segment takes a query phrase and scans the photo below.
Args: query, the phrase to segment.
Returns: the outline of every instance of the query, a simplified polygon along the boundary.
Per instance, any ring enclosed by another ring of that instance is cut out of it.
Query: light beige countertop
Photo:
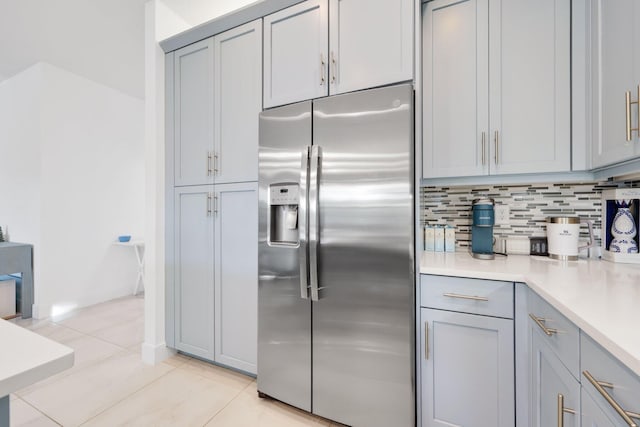
[[[602,260],[583,260],[568,262],[556,261],[548,258],[523,255],[496,256],[494,260],[476,260],[467,252],[446,253],[424,252],[421,257],[420,270],[421,274],[428,274],[519,282],[523,282],[568,318],[638,375],[640,375],[640,265],[614,263]]]
[[[74,352],[71,348],[67,347],[7,321],[0,319],[0,398],[6,396],[15,391],[67,369],[73,366],[74,360]]]

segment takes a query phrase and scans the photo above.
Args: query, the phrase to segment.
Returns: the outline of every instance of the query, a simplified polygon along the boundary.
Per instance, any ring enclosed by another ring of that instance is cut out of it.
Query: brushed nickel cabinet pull
[[[500,131],[496,130],[494,135],[495,149],[495,156],[494,156],[496,166],[499,162],[499,132]]]
[[[561,394],[557,394],[557,427],[564,427],[564,414],[567,413],[574,415],[576,415],[576,411],[572,409],[564,407],[564,396]]]
[[[631,110],[630,91],[626,91],[625,93],[626,115],[626,140],[627,142],[631,141]]]
[[[475,296],[467,295],[452,293],[444,293],[443,296],[453,298],[470,300],[486,302],[490,300],[486,297]]]
[[[540,327],[547,336],[553,336],[551,335],[558,333],[557,329],[549,328],[543,323],[547,320],[546,319],[538,317],[533,314],[529,314],[530,318]]]
[[[218,174],[219,170],[218,169],[218,165],[219,155],[216,153],[214,153],[213,158],[214,162],[213,163],[213,170],[214,174]]]
[[[212,212],[211,203],[212,199],[212,195],[213,194],[209,193],[207,195],[207,216],[211,216]]]
[[[335,84],[336,80],[337,68],[337,63],[335,57],[334,51],[331,51],[331,58],[332,70],[331,83],[334,84]]]
[[[428,337],[429,339],[428,327],[428,323],[429,322],[425,321],[425,360],[428,360],[429,358],[429,342]]]
[[[322,86],[325,84],[326,80],[326,63],[324,57],[324,56],[321,52],[320,56],[321,66],[321,76],[320,85]]]
[[[629,427],[638,427],[638,424],[634,422],[632,418],[640,419],[640,413],[625,411],[604,388],[605,387],[613,389],[613,384],[596,380],[589,372],[587,369],[582,373],[596,389],[599,393],[610,405],[621,418],[626,422]]]
[[[207,176],[211,176],[212,174],[212,154],[209,150],[209,152],[207,152]]]
[[[214,196],[214,207],[213,211],[216,216],[217,216],[218,212],[218,197],[216,193]]]
[[[626,120],[626,141],[628,142],[632,140],[633,132],[637,132],[640,138],[640,85],[638,85],[637,90],[637,95],[638,99],[635,101],[631,101],[631,92],[629,91],[625,92]],[[636,104],[638,107],[637,118],[638,120],[637,127],[632,127],[632,121],[631,106]]]
[[[486,133],[483,131],[481,135],[481,140],[482,160],[482,164],[484,167],[486,160],[485,158],[486,154]]]

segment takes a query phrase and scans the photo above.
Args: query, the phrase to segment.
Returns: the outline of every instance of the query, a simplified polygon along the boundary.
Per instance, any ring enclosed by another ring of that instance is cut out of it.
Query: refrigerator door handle
[[[300,272],[300,290],[302,299],[308,299],[309,295],[308,270],[309,259],[308,254],[308,203],[309,181],[309,159],[311,147],[307,145],[304,149],[301,156],[300,181],[300,195],[298,211],[299,246],[298,253]]]
[[[319,202],[318,198],[319,192],[319,177],[322,153],[321,147],[317,146],[313,146],[311,152],[309,182],[309,273],[311,292],[311,301],[319,301],[318,265],[319,226]]]

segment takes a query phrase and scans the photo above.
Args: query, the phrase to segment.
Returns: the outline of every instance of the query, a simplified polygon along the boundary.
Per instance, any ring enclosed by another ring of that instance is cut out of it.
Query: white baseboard
[[[155,345],[144,342],[142,345],[141,351],[142,357],[142,361],[147,364],[154,365],[176,354],[178,352],[175,350],[167,347],[165,343]]]

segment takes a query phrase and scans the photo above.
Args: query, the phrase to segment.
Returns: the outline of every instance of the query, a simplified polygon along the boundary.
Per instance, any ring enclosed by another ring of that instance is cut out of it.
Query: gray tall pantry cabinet
[[[251,373],[256,373],[257,344],[257,231],[258,217],[257,192],[258,115],[262,108],[262,20],[256,20],[167,54],[166,80],[167,84],[167,179],[169,188],[167,194],[167,345],[182,352]]]

